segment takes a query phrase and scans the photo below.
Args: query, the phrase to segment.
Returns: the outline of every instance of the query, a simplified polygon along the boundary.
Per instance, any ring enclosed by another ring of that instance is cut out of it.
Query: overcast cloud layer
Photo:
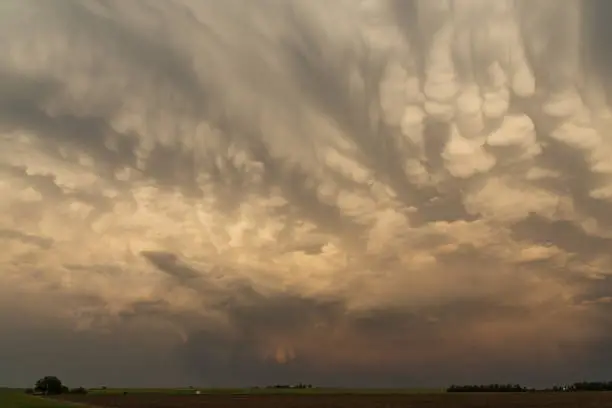
[[[612,301],[612,114],[608,101],[610,72],[606,25],[611,15],[606,1],[554,0],[167,0],[4,0],[0,5],[0,349],[0,383],[27,384],[40,375],[55,374],[74,384],[246,384],[299,381],[353,385],[416,385],[479,381],[554,381],[560,379],[609,378],[610,305]]]

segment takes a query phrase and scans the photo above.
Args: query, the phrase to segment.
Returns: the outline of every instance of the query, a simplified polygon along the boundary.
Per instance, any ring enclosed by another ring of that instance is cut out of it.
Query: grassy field
[[[584,408],[588,407],[612,408],[612,392],[534,393],[427,393],[394,392],[365,393],[361,390],[352,393],[322,392],[298,393],[294,392],[242,393],[221,392],[196,395],[194,393],[184,394],[158,390],[143,392],[137,391],[125,395],[116,393],[88,395],[65,395],[58,398],[100,407],[129,408],[149,408],[153,407],[176,408],[350,408],[473,408],[477,407],[512,408]]]
[[[171,394],[169,395],[194,394],[197,390],[203,395],[248,395],[252,394],[261,395],[352,395],[381,395],[416,394],[435,394],[445,392],[443,389],[362,389],[340,388],[281,389],[271,388],[201,388],[196,387],[192,388],[119,388],[97,389],[89,389],[89,395],[111,395],[122,394],[126,392],[130,394]]]
[[[103,390],[93,390],[87,395],[66,394],[49,399],[25,395],[23,390],[14,390],[0,389],[0,408],[74,408],[79,406],[115,407],[124,408],[148,408],[155,406],[173,408],[316,408],[320,407],[341,408],[373,408],[377,407],[398,408],[417,408],[421,407],[442,408],[471,408],[475,407],[520,408],[570,408],[587,407],[612,408],[612,392],[536,393],[446,393],[439,390],[405,389],[349,389],[327,388],[301,389],[200,389],[193,388],[152,389],[114,388]],[[199,389],[200,395],[195,394]]]
[[[0,407],[3,408],[75,408],[75,404],[66,403],[48,400],[38,397],[26,395],[22,389],[0,389]]]
[[[79,403],[88,403],[87,397],[122,396],[125,392],[131,395],[154,396],[152,395],[167,396],[193,395],[199,390],[202,396],[245,395],[289,395],[379,395],[425,393],[439,392],[442,390],[427,390],[405,389],[401,390],[365,389],[314,388],[310,389],[299,389],[231,388],[218,389],[210,388],[195,388],[124,388],[90,389],[88,395],[80,398]],[[0,408],[74,408],[79,406],[73,402],[62,401],[26,395],[23,389],[14,389],[0,388]]]

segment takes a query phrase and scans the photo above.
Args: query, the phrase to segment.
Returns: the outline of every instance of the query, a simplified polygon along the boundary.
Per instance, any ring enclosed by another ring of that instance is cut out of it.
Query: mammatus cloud
[[[474,378],[482,374],[508,375],[523,366],[543,377],[572,360],[574,366],[608,338],[612,229],[612,117],[609,105],[609,50],[600,20],[609,13],[605,2],[534,0],[339,0],[334,2],[291,0],[56,1],[6,0],[0,7],[0,266],[6,328],[20,315],[38,319],[75,336],[123,335],[181,359],[182,368],[203,381],[253,381],[291,376],[347,383],[403,377],[408,382]]]

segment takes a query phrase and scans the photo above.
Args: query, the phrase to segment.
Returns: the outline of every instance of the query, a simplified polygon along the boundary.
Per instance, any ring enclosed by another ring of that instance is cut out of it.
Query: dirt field
[[[242,395],[170,395],[156,394],[65,396],[66,400],[83,403],[90,406],[124,408],[297,408],[468,408],[512,408],[516,407],[527,408],[612,408],[612,393],[604,392],[588,393],[535,393],[513,394],[466,394],[408,395]]]

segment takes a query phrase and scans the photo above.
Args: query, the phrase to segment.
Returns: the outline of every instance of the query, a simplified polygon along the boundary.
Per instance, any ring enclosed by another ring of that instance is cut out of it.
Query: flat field
[[[31,396],[24,394],[24,391],[19,389],[0,389],[0,408],[75,408],[75,405],[59,401],[44,399],[40,397]]]
[[[408,393],[387,394],[379,393],[331,393],[291,394],[287,393],[269,394],[260,393],[242,394],[234,394],[214,393],[197,395],[193,394],[151,392],[149,393],[134,393],[125,395],[113,393],[88,395],[84,396],[68,395],[61,398],[71,401],[82,403],[89,406],[123,408],[422,408],[551,408],[612,408],[612,392],[546,393],[472,393],[440,393],[436,394]]]

